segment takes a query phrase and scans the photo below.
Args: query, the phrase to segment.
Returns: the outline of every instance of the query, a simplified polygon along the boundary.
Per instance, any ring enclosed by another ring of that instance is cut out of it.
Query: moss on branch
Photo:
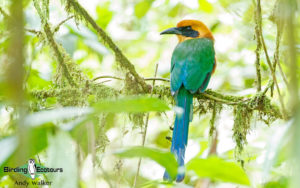
[[[46,37],[48,43],[50,47],[51,47],[60,66],[62,67],[64,76],[65,76],[70,84],[71,85],[76,85],[76,84],[73,80],[72,76],[71,76],[67,66],[66,65],[64,61],[64,58],[61,52],[60,53],[59,45],[55,42],[54,37],[47,19],[49,16],[48,6],[49,2],[48,1],[44,1],[42,2],[46,4],[43,6],[47,8],[42,9],[44,10],[43,12],[37,0],[34,0],[34,5],[40,17]]]
[[[164,85],[157,85],[152,87],[145,81],[152,80],[158,80],[168,82],[170,80],[163,78],[142,78],[136,71],[135,67],[127,58],[106,32],[101,28],[81,5],[75,0],[63,0],[67,12],[72,14],[72,16],[63,21],[56,27],[52,30],[47,20],[49,16],[48,7],[49,1],[45,0],[41,1],[42,5],[36,0],[34,0],[34,4],[42,22],[43,32],[37,33],[47,40],[48,44],[54,52],[65,77],[66,77],[71,86],[64,87],[63,85],[47,90],[41,90],[31,91],[33,96],[41,101],[51,97],[57,98],[58,103],[65,106],[71,105],[80,106],[86,106],[103,99],[114,98],[124,95],[133,95],[146,94],[160,98],[173,104],[173,98],[171,95],[169,87]],[[254,113],[258,115],[258,119],[268,124],[278,119],[285,119],[286,117],[275,104],[272,104],[271,100],[266,96],[266,92],[275,84],[279,95],[280,93],[274,72],[276,66],[272,67],[268,54],[262,33],[260,0],[257,0],[256,21],[256,28],[255,28],[257,40],[256,59],[257,83],[257,93],[250,97],[227,95],[207,89],[204,93],[196,94],[195,97],[198,102],[194,102],[194,113],[208,113],[212,112],[211,129],[211,134],[215,128],[213,126],[215,118],[221,111],[225,105],[233,109],[234,122],[233,129],[233,138],[237,145],[237,151],[240,153],[247,142],[246,136],[251,129],[251,120]],[[54,34],[59,28],[66,21],[74,16],[76,22],[83,21],[97,32],[106,46],[112,50],[120,67],[126,71],[125,77],[109,76],[101,76],[90,80],[83,76],[66,52],[54,39]],[[263,91],[261,91],[260,50],[263,47],[272,76],[273,80],[272,79]],[[101,84],[96,83],[95,81],[104,78],[114,79],[122,81],[124,85],[123,89],[117,89]],[[280,37],[278,35],[277,49],[277,53],[274,65],[279,64],[279,57],[278,57]],[[281,110],[285,113],[283,102],[280,95],[280,100]],[[0,12],[5,15],[4,11],[0,8]],[[138,119],[143,121],[143,115]]]
[[[117,62],[119,62],[120,67],[128,70],[130,74],[134,77],[135,81],[141,86],[144,92],[148,92],[151,90],[151,86],[147,84],[143,78],[139,76],[139,75],[136,71],[134,66],[127,58],[104,30],[99,26],[97,24],[94,20],[82,6],[75,0],[65,0],[67,12],[71,13],[69,12],[75,13],[75,18],[77,18],[77,20],[84,20],[85,22],[90,24],[97,32],[107,46],[114,52]]]

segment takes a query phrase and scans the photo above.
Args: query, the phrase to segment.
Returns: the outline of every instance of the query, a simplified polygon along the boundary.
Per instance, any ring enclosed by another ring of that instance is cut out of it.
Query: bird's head
[[[182,42],[189,39],[200,38],[208,38],[214,41],[213,35],[212,34],[208,27],[202,22],[197,20],[183,20],[179,22],[176,27],[170,28],[160,33],[161,35],[164,34],[176,34],[178,38],[179,42]]]

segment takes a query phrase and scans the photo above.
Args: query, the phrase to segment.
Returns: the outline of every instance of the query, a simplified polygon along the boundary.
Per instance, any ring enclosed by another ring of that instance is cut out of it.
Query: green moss
[[[144,122],[144,118],[146,114],[144,113],[139,113],[137,114],[129,114],[129,118],[132,123],[133,121],[133,126],[134,124],[133,128],[138,128],[138,127],[142,128],[143,131],[145,129],[143,128],[145,123]]]
[[[239,104],[234,107],[234,117],[233,134],[233,138],[236,143],[236,145],[238,153],[241,153],[243,150],[245,144],[247,144],[247,135],[250,131],[251,127],[250,122],[251,124],[251,119],[253,112],[247,105]]]
[[[96,84],[88,79],[81,71],[76,64],[70,57],[62,46],[56,43],[50,23],[48,23],[49,13],[49,0],[38,1],[34,0],[34,4],[41,19],[43,31],[37,33],[38,38],[51,48],[52,52],[58,63],[56,73],[53,80],[54,86],[50,90],[32,91],[32,95],[39,100],[32,100],[31,109],[35,111],[49,107],[51,100],[57,101],[61,106],[88,106],[101,100],[109,98],[115,98],[121,95],[131,95],[150,94],[150,89],[143,79],[138,75],[134,67],[110,38],[94,21],[80,4],[75,0],[62,0],[68,13],[74,15],[77,23],[82,20],[90,24],[97,32],[104,42],[115,54],[116,59],[119,63],[119,67],[126,71],[123,90],[119,90],[100,84]],[[247,142],[247,135],[251,129],[251,120],[253,112],[257,112],[259,119],[269,125],[277,119],[282,118],[279,108],[271,103],[271,100],[262,93],[249,98],[222,94],[211,90],[206,90],[204,94],[196,94],[194,102],[194,113],[203,114],[212,113],[212,117],[210,121],[210,136],[215,130],[215,119],[218,113],[220,113],[224,105],[228,105],[234,109],[234,115],[233,138],[235,140],[238,153],[242,152],[244,147]],[[174,105],[174,101],[171,95],[170,88],[163,85],[153,87],[153,96],[160,98]],[[133,122],[134,126],[143,128],[145,114],[129,114],[129,119]],[[101,131],[103,144],[100,145],[106,146],[105,131]],[[104,127],[106,123],[99,120],[100,127]],[[48,101],[47,98],[53,98]]]

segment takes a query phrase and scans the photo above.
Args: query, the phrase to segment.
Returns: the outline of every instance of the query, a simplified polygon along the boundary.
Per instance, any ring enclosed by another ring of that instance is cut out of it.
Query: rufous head
[[[161,34],[176,34],[178,38],[179,42],[182,42],[189,39],[200,38],[208,38],[214,41],[213,35],[212,34],[208,27],[202,22],[197,20],[183,20],[179,22],[176,27],[170,28],[160,33]]]

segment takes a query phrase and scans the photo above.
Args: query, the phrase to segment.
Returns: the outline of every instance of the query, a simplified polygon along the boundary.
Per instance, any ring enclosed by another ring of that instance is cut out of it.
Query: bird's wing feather
[[[183,42],[178,44],[172,55],[171,68],[171,89],[172,93],[176,93],[182,85],[188,90],[192,93],[194,93],[199,90],[202,92],[206,89],[214,66],[215,60],[215,54],[214,50],[213,43],[210,39],[204,38],[195,39],[187,40]]]

